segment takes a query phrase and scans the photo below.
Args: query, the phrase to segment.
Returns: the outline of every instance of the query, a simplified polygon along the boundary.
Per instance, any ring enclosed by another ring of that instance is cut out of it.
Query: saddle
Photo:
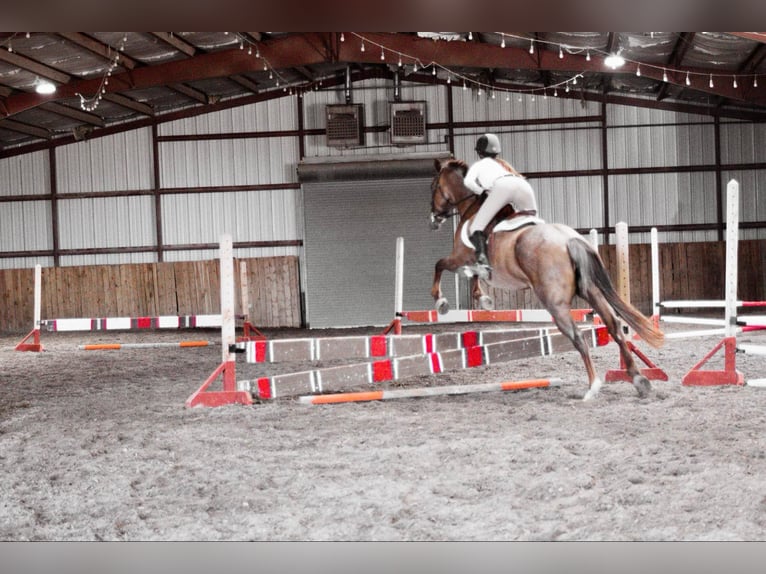
[[[513,212],[508,215],[504,214],[505,210],[501,210],[500,214],[490,223],[487,235],[491,238],[493,233],[514,231],[525,226],[541,224],[546,222],[537,216],[535,211],[527,211]],[[470,240],[468,231],[470,226],[471,217],[466,222],[461,229],[461,241],[467,246],[473,249],[473,245]]]

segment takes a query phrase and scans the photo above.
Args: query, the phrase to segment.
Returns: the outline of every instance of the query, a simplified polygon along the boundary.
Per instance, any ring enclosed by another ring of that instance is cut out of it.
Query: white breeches
[[[478,230],[484,230],[490,222],[501,209],[507,205],[511,205],[516,212],[531,210],[538,211],[534,192],[530,184],[525,179],[515,176],[506,176],[497,180],[473,220],[470,230],[471,234]]]

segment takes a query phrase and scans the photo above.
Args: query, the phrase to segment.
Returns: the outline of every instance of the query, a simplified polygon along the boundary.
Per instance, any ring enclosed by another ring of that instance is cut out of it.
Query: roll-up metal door
[[[450,253],[452,244],[452,226],[447,223],[438,231],[431,231],[428,224],[431,178],[418,177],[383,180],[327,181],[304,182],[303,187],[305,228],[304,253],[306,316],[307,327],[318,328],[387,325],[394,317],[395,249],[397,236],[404,237],[404,278],[403,301],[405,310],[433,309],[430,292],[435,262]],[[456,299],[456,282],[453,274],[448,272],[443,275],[442,289],[454,307]]]

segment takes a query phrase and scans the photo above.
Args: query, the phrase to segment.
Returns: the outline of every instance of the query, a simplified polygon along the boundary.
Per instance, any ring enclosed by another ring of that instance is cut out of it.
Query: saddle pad
[[[545,221],[535,216],[527,215],[512,218],[501,221],[493,228],[493,233],[504,231],[513,231],[523,226],[531,224],[543,224]],[[461,241],[467,246],[473,249],[473,244],[470,242],[468,229],[470,228],[470,219],[461,229]]]

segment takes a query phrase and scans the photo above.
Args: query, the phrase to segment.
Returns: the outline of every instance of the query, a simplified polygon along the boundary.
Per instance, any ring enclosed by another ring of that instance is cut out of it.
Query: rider
[[[481,159],[474,163],[467,172],[464,181],[465,185],[477,195],[487,192],[487,197],[470,224],[469,232],[470,240],[476,250],[477,264],[489,268],[489,261],[487,255],[487,237],[485,230],[491,221],[505,205],[509,205],[514,209],[515,215],[537,215],[537,205],[533,189],[523,176],[509,164],[497,156],[501,151],[500,140],[495,134],[487,133],[478,138],[475,149]]]

